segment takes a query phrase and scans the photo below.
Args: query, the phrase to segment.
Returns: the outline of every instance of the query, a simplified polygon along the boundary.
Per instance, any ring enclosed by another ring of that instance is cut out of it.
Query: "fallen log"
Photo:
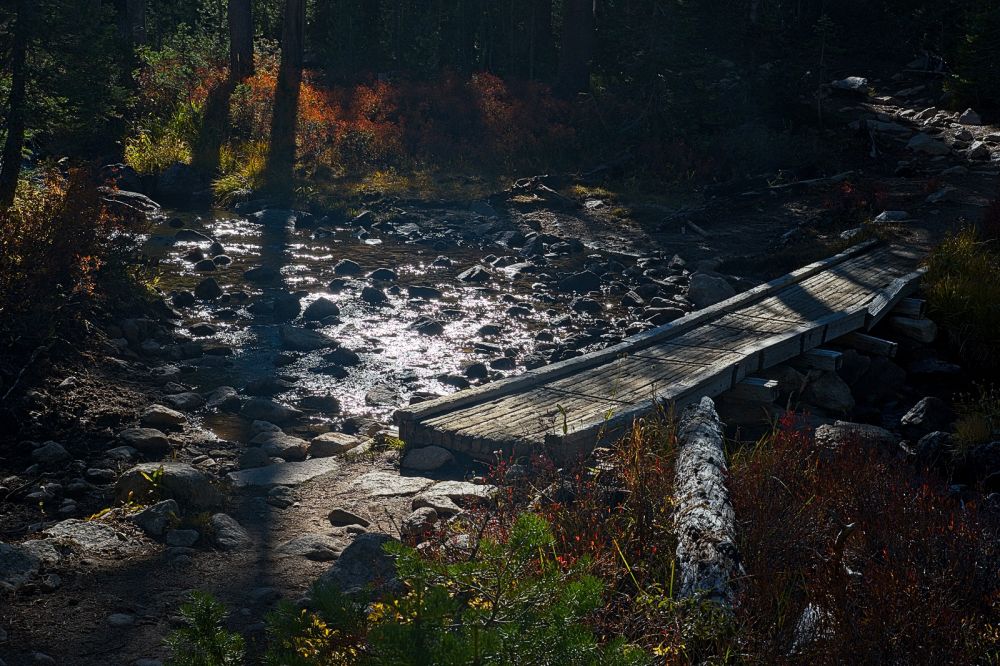
[[[729,608],[734,598],[733,581],[742,574],[736,542],[735,514],[725,485],[726,465],[723,443],[723,428],[712,400],[705,396],[700,402],[688,407],[680,419],[678,433],[679,449],[675,469],[676,501],[674,524],[677,537],[676,557],[679,575],[679,593],[681,597],[715,601]]]

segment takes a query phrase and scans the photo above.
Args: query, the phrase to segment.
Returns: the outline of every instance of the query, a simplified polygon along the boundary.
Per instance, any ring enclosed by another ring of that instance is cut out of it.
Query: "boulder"
[[[901,418],[900,429],[904,436],[912,440],[916,440],[933,431],[945,431],[949,429],[955,417],[954,413],[948,404],[936,397],[930,396],[922,399]]]
[[[332,301],[324,297],[319,297],[307,306],[303,314],[303,319],[307,321],[318,321],[331,316],[337,316],[341,313],[338,305]]]
[[[252,420],[261,420],[276,423],[284,423],[300,417],[302,412],[295,408],[270,399],[257,397],[249,400],[241,410],[241,414],[245,417]]]
[[[449,516],[456,515],[462,512],[462,508],[451,499],[445,495],[426,492],[419,495],[415,496],[411,502],[411,509],[415,510],[424,507],[429,507],[435,510],[438,516]]]
[[[379,471],[373,471],[362,475],[356,479],[352,485],[357,490],[373,497],[386,497],[412,495],[423,491],[433,483],[431,479],[415,476],[402,476],[395,472]]]
[[[361,363],[360,356],[352,350],[345,347],[339,347],[324,355],[324,360],[337,365],[350,367],[355,366]]]
[[[425,447],[412,449],[406,453],[401,462],[401,466],[407,468],[422,471],[432,471],[454,462],[454,457],[450,451],[438,446],[429,446]]]
[[[384,551],[384,545],[398,541],[385,533],[365,533],[357,536],[349,546],[345,548],[333,566],[318,579],[317,586],[331,586],[347,594],[372,594],[375,598],[400,592],[404,589],[397,576],[394,558]]]
[[[967,153],[968,157],[975,160],[983,160],[990,159],[992,155],[992,151],[989,145],[982,141],[974,141],[970,146]]]
[[[193,199],[203,197],[208,188],[208,183],[196,169],[184,163],[176,162],[165,169],[158,177],[156,183],[156,192],[158,199],[164,204],[185,205],[191,203]]]
[[[815,429],[815,438],[817,445],[833,449],[850,442],[857,441],[882,448],[894,448],[898,442],[898,438],[886,429],[877,426],[843,421],[837,421],[832,424],[823,424]]]
[[[981,116],[970,108],[969,108],[959,115],[958,122],[963,125],[974,126],[981,126],[983,123]]]
[[[408,327],[421,335],[432,336],[436,336],[444,333],[444,326],[438,321],[429,317],[421,317]]]
[[[952,446],[952,436],[950,433],[941,431],[933,431],[922,436],[917,442],[913,451],[916,457],[918,464],[929,466],[935,465],[949,456]]]
[[[736,294],[732,286],[722,277],[710,275],[706,273],[695,273],[690,280],[687,297],[698,309],[704,308],[727,299]]]
[[[434,287],[417,285],[412,285],[407,287],[407,293],[411,298],[432,299],[439,299],[443,297],[443,294],[441,290]]]
[[[298,317],[301,311],[301,305],[300,298],[293,294],[280,294],[274,298],[272,306],[272,313],[275,321],[290,321]]]
[[[270,457],[264,449],[256,447],[250,447],[241,452],[238,458],[238,467],[242,470],[264,467],[272,464]]]
[[[232,517],[224,513],[216,513],[210,517],[210,525],[212,529],[212,537],[216,546],[222,550],[229,551],[247,548],[252,545],[253,541],[249,533]]]
[[[802,394],[803,401],[832,413],[841,414],[848,412],[854,408],[855,404],[850,386],[833,371],[821,371],[814,373],[810,373],[809,379]]]
[[[198,509],[211,508],[220,505],[222,497],[207,475],[186,463],[164,462],[140,464],[124,473],[118,480],[115,488],[116,496],[119,501],[148,501],[151,497],[155,499],[175,499],[180,507]]]
[[[387,282],[395,282],[398,278],[397,272],[393,269],[382,267],[384,268],[379,268],[369,273],[368,277],[373,280]]]
[[[170,448],[170,442],[164,433],[156,429],[143,427],[141,428],[131,428],[121,431],[118,436],[124,445],[130,446],[135,449],[144,454],[156,455],[166,453]]]

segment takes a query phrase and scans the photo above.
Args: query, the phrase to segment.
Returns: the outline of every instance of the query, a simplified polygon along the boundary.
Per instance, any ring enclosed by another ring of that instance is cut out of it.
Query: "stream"
[[[170,295],[181,318],[181,328],[204,352],[184,361],[179,380],[203,393],[224,386],[305,408],[306,423],[354,433],[387,423],[398,407],[611,344],[647,326],[641,308],[621,297],[632,289],[625,281],[651,282],[638,269],[630,280],[618,258],[496,218],[491,222],[464,210],[435,210],[375,216],[371,211],[337,221],[268,208],[255,214],[168,212],[152,229],[144,250],[159,261],[158,288]],[[310,329],[334,339],[340,346],[310,351],[290,351],[280,332],[287,326]],[[237,441],[246,434],[247,421],[221,411],[206,415],[204,424],[218,436]],[[334,303],[339,314],[307,322],[301,314],[320,297]],[[565,280],[588,268],[601,277],[600,283],[567,290]],[[214,278],[223,293],[213,300],[194,297],[200,282]],[[246,272],[262,266],[271,276]]]

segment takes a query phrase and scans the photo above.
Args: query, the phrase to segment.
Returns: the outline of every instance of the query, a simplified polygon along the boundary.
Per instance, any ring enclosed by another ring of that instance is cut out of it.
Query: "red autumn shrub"
[[[878,450],[859,442],[846,442],[833,451],[817,446],[810,432],[786,421],[776,434],[733,461],[730,485],[740,536],[740,550],[747,576],[741,583],[737,618],[742,648],[757,662],[814,664],[873,663],[924,664],[995,662],[1000,653],[996,623],[1000,602],[1000,550],[996,520],[975,505],[947,495],[942,480],[918,473],[894,452]],[[808,607],[816,620],[808,630],[800,619]]]

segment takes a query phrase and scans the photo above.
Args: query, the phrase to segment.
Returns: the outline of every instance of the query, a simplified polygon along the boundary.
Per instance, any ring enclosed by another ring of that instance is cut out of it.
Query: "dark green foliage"
[[[240,635],[226,630],[223,625],[226,613],[225,606],[209,594],[202,591],[193,591],[190,601],[181,606],[180,610],[185,626],[172,632],[165,641],[174,655],[168,663],[174,666],[241,666],[244,662],[245,647],[244,640]]]
[[[356,663],[383,666],[433,666],[477,664],[588,665],[643,664],[648,662],[646,654],[617,640],[601,646],[584,621],[602,605],[602,582],[585,573],[586,560],[568,569],[557,560],[554,550],[555,541],[548,523],[539,516],[524,513],[516,520],[506,541],[482,540],[474,558],[455,561],[432,559],[398,543],[386,547],[396,557],[398,573],[407,590],[403,595],[364,605],[327,588],[314,591],[312,613],[285,606],[270,618],[272,645],[268,663],[294,665]]]

